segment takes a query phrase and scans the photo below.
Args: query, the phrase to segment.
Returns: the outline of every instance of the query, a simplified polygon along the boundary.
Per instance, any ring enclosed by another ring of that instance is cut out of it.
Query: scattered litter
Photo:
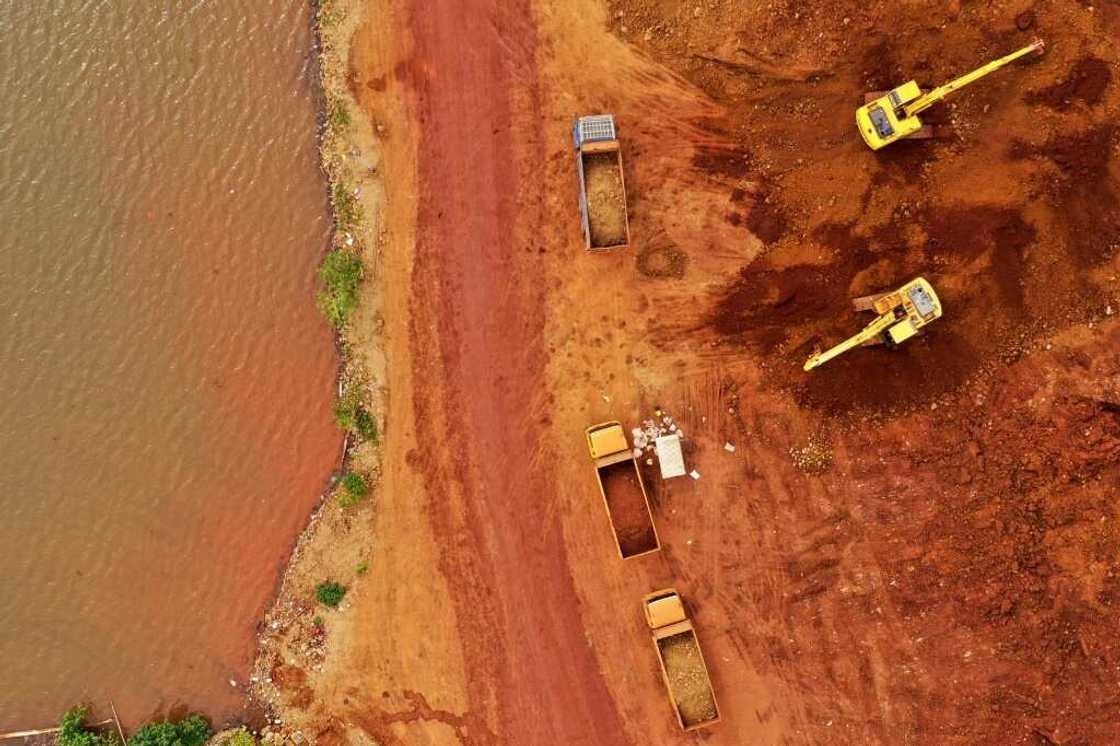
[[[604,402],[609,403],[611,402],[611,398],[607,395],[605,393],[601,395]]]
[[[633,455],[635,459],[640,458],[643,452],[641,448],[634,448],[633,451]]]
[[[230,686],[236,688],[238,685],[236,681],[230,678],[229,682]]]
[[[730,453],[734,453],[736,450],[736,446],[729,442],[725,442],[724,450]]]
[[[647,465],[652,466],[653,464],[653,460],[651,459],[647,459],[646,462]]]
[[[699,480],[701,475],[698,471],[694,469],[688,474],[695,480]]]

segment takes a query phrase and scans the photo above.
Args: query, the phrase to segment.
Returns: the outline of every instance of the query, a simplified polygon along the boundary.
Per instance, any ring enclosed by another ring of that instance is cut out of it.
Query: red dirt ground
[[[1120,5],[949,2],[945,7],[844,3],[637,0],[372,3],[350,60],[354,94],[385,136],[387,333],[393,369],[386,449],[386,487],[371,534],[377,546],[367,586],[357,588],[348,632],[331,641],[325,667],[306,680],[316,699],[289,714],[322,744],[371,737],[383,744],[1105,744],[1120,734],[1120,646],[1115,618],[1120,600],[1120,337],[1117,130],[1120,92],[1094,59],[1116,66]],[[673,414],[686,433],[687,459],[702,477],[664,482],[646,469],[663,551],[628,563],[618,560],[581,433],[588,424],[618,417],[630,428],[657,406]],[[954,132],[949,139],[867,151],[851,118],[862,91],[907,81],[938,82],[1026,42],[1036,33],[1051,43],[1043,60],[1002,71],[931,114]],[[569,125],[574,115],[607,111],[619,118],[634,247],[605,256],[582,253]],[[675,585],[690,603],[724,721],[698,735],[679,733],[638,606],[645,592]],[[946,316],[901,350],[859,349],[808,376],[800,368],[814,343],[837,341],[861,326],[847,298],[896,285],[921,272],[940,290]],[[1036,15],[1027,34],[1015,22],[1028,9]]]

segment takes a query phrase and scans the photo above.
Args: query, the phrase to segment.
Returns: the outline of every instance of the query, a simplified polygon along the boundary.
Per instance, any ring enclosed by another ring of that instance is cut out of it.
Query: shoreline
[[[324,255],[335,249],[360,256],[363,267],[358,292],[360,300],[346,322],[335,330],[339,362],[337,402],[351,389],[382,431],[385,393],[381,385],[386,378],[382,339],[380,276],[383,195],[380,173],[380,145],[370,123],[361,115],[346,83],[346,69],[350,43],[369,5],[362,0],[319,0],[313,3],[311,17],[319,112],[318,147],[332,222],[331,237]],[[309,698],[300,696],[303,670],[318,670],[329,625],[322,617],[345,610],[349,604],[345,599],[333,612],[315,602],[315,583],[328,579],[353,584],[363,573],[366,538],[353,533],[355,518],[368,518],[378,497],[381,473],[380,438],[362,442],[347,430],[337,464],[286,559],[281,564],[274,594],[257,626],[257,647],[246,692],[250,711],[263,714],[264,723],[256,723],[263,741],[271,743],[302,743],[308,740],[290,720],[293,708],[310,704]],[[340,479],[351,467],[368,476],[369,493],[360,504],[344,508],[336,502]],[[296,691],[295,702],[285,700],[282,693]],[[346,205],[340,209],[339,197],[345,195]],[[299,662],[298,670],[287,662]]]

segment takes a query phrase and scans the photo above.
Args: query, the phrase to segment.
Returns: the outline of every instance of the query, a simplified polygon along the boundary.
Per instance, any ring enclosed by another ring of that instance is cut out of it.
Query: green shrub
[[[363,272],[363,266],[360,256],[338,249],[334,249],[327,253],[319,269],[319,274],[324,286],[318,297],[318,306],[333,328],[339,329],[344,325],[350,314],[358,304],[358,291]]]
[[[226,742],[226,746],[257,746],[257,740],[250,732],[243,727],[232,734]]]
[[[359,502],[368,495],[370,489],[368,481],[365,476],[352,472],[345,475],[341,481],[341,488],[338,499],[342,507],[351,507]]]
[[[332,202],[335,214],[336,226],[339,231],[346,232],[353,230],[357,225],[360,215],[360,208],[357,198],[347,184],[336,180],[332,190]]]
[[[362,404],[360,387],[351,385],[347,388],[342,396],[336,401],[334,412],[337,423],[344,430],[355,432],[365,441],[377,444],[379,433],[375,417]]]
[[[336,608],[342,601],[347,591],[345,587],[338,583],[331,581],[326,581],[317,585],[316,592],[316,596],[319,602],[331,608]]]
[[[363,408],[359,408],[355,414],[355,429],[364,441],[377,444],[379,434],[376,420],[373,415]]]
[[[194,714],[174,724],[168,721],[146,725],[129,739],[128,746],[203,746],[213,733],[207,721],[201,716]]]
[[[351,121],[350,114],[345,102],[338,98],[332,97],[328,99],[327,108],[327,112],[328,120],[332,128],[338,131],[344,130],[350,125]]]
[[[363,560],[358,563],[355,569],[356,574],[360,576],[364,575],[368,572],[369,568],[369,564],[368,560]]]
[[[65,713],[61,720],[56,742],[60,746],[120,746],[120,738],[114,733],[101,734],[86,729],[84,723],[89,713],[89,708],[85,706],[77,706]]]

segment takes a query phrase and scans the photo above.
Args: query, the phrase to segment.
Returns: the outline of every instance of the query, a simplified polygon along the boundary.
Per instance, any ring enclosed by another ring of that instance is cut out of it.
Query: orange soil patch
[[[953,132],[948,139],[866,150],[851,120],[862,93],[910,80],[938,83],[1030,40],[1015,24],[1029,3],[922,6],[843,3],[642,0],[393,4],[376,1],[351,58],[351,83],[364,111],[386,136],[386,330],[392,362],[384,495],[375,525],[371,577],[355,590],[347,630],[332,637],[323,670],[308,674],[316,703],[289,714],[326,742],[349,728],[386,744],[689,743],[672,714],[639,607],[643,593],[673,584],[691,604],[724,720],[704,735],[706,744],[1110,743],[1120,725],[1112,695],[1119,683],[1120,536],[1116,486],[1120,478],[1120,311],[1117,134],[1120,91],[1079,60],[1116,62],[1120,7],[1062,2],[1035,7],[1030,29],[1051,43],[1045,59],[999,72],[930,114]],[[589,423],[618,418],[629,427],[657,406],[674,413],[699,480],[647,476],[663,551],[629,563],[618,560],[582,434]],[[590,256],[581,250],[570,121],[589,111],[613,111],[620,125],[631,207],[632,251]],[[838,341],[863,325],[847,300],[922,275],[933,282],[946,316],[900,350],[859,349],[808,375],[800,369],[813,343]],[[1059,106],[1044,99],[1073,79]]]

